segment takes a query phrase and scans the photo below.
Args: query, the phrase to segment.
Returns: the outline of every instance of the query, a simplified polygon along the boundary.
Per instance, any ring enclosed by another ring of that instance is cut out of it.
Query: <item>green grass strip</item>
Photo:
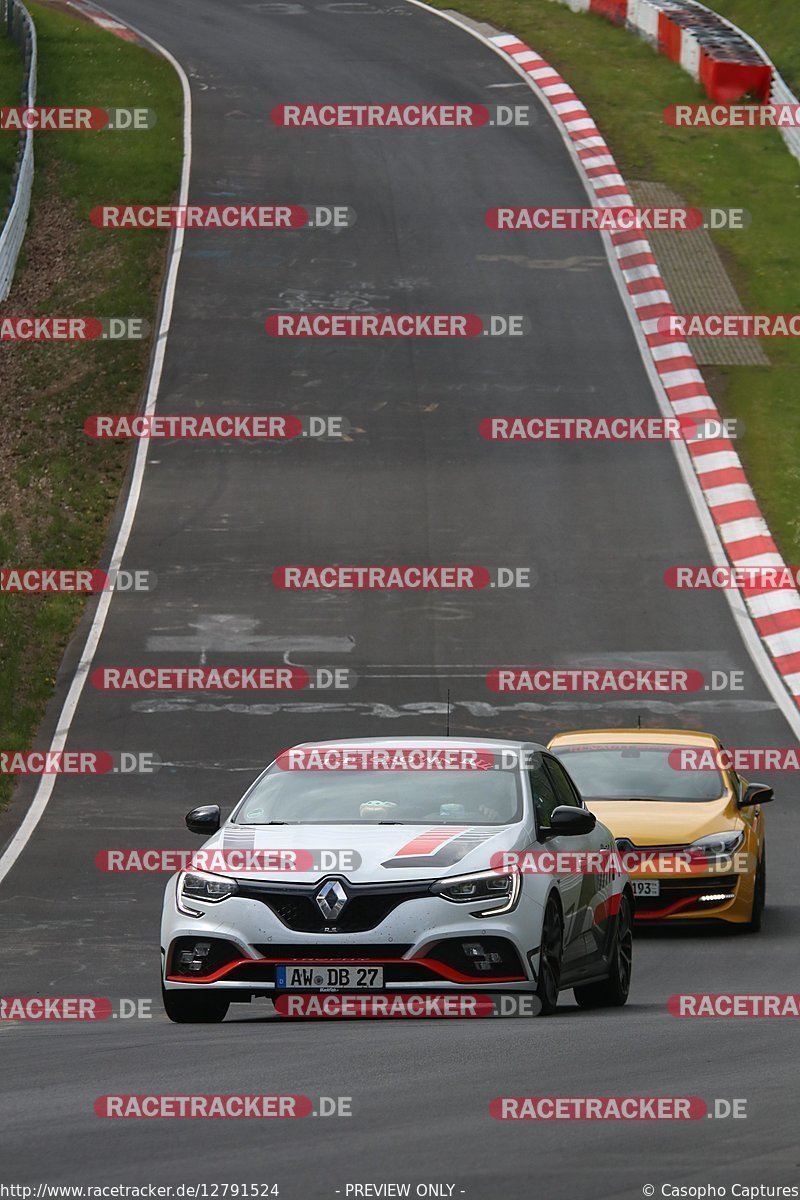
[[[88,216],[94,204],[124,202],[169,203],[178,191],[182,153],[182,91],[174,69],[161,57],[53,8],[30,4],[39,37],[39,104],[144,107],[155,110],[158,124],[147,132],[43,133],[37,136],[33,218],[6,313],[145,317],[154,326],[167,246],[166,233],[102,231],[92,227]],[[3,343],[0,362],[0,563],[36,567],[97,567],[129,457],[129,447],[86,439],[82,423],[93,412],[133,412],[139,404],[148,368],[150,345],[142,342],[96,343]],[[86,602],[79,596],[0,595],[0,749],[27,749],[41,720],[63,652]],[[11,782],[0,775],[0,805],[9,797]]]

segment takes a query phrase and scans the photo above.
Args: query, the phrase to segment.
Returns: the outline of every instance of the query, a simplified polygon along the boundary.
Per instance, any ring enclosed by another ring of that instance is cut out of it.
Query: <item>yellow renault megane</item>
[[[617,847],[630,874],[636,898],[636,920],[640,922],[722,920],[754,932],[760,930],[766,894],[766,860],[764,826],[761,805],[773,799],[772,789],[760,783],[749,783],[727,766],[720,740],[709,733],[645,729],[567,731],[554,737],[548,747],[564,764],[590,810],[613,832]]]

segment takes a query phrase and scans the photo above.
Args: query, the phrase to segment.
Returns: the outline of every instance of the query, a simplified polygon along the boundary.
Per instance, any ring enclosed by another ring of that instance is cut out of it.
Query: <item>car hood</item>
[[[647,801],[621,800],[586,800],[586,805],[612,832],[616,839],[625,838],[639,846],[685,845],[705,835],[739,827],[743,824],[726,796],[718,800],[684,802],[651,800]]]
[[[211,859],[195,865],[242,878],[280,880],[284,882],[311,882],[325,875],[341,875],[355,882],[428,879],[490,869],[492,856],[502,851],[526,849],[531,839],[524,823],[502,826],[375,825],[308,825],[262,826],[226,825],[204,844],[200,853]],[[256,854],[248,860],[247,851],[263,852],[266,862]],[[240,863],[247,863],[247,869],[241,869]]]

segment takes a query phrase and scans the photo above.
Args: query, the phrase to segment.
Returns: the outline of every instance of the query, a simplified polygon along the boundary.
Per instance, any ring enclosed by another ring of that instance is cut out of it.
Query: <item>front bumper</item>
[[[300,962],[361,963],[384,966],[384,992],[507,991],[534,991],[538,966],[538,934],[542,915],[539,903],[524,892],[512,913],[480,919],[470,915],[470,905],[456,905],[436,896],[411,899],[393,909],[373,928],[357,933],[303,933],[288,929],[266,905],[252,898],[232,897],[216,905],[196,905],[205,914],[198,918],[187,917],[176,907],[176,879],[168,884],[162,923],[162,975],[165,989],[222,989],[234,996],[280,995],[276,982],[276,965]],[[191,954],[193,945],[210,946],[201,958]],[[479,947],[482,953],[466,956],[463,946]]]
[[[659,881],[659,896],[635,896],[635,921],[642,925],[658,922],[683,922],[717,920],[738,924],[744,923],[750,920],[753,897],[754,874],[714,874],[677,877],[632,874],[630,880]]]

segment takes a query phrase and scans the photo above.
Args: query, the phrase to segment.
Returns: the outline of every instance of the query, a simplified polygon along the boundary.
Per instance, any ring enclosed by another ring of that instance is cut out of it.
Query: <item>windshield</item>
[[[670,761],[670,756],[677,748],[671,745],[617,744],[605,745],[566,745],[554,747],[553,752],[564,764],[585,800],[612,800],[645,799],[672,801],[706,801],[720,798],[724,793],[724,783],[719,770],[680,769]]]
[[[285,771],[274,765],[253,786],[235,817],[235,823],[256,825],[277,822],[308,824],[374,824],[384,822],[405,824],[468,825],[508,824],[521,819],[519,773],[511,770],[477,771],[463,770],[427,771],[410,774],[376,770],[352,771]]]

